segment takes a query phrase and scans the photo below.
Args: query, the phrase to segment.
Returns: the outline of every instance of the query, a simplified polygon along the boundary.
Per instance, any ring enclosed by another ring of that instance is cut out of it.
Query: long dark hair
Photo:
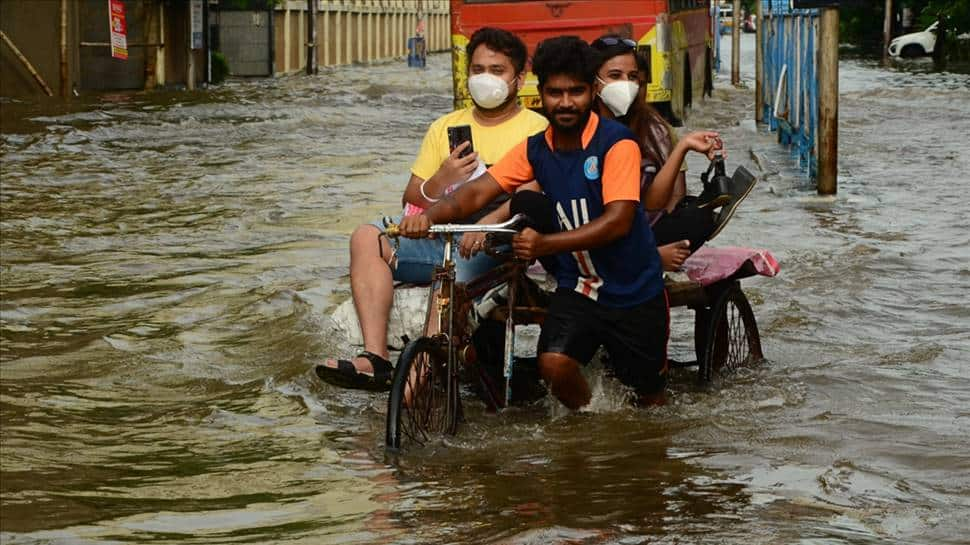
[[[596,54],[595,73],[611,58],[629,53],[634,56],[640,76],[640,87],[638,95],[632,104],[627,114],[616,119],[626,125],[637,135],[642,155],[659,167],[665,160],[663,150],[670,151],[672,144],[664,145],[658,139],[655,127],[662,127],[671,140],[673,135],[672,129],[660,113],[646,101],[647,77],[649,77],[649,62],[643,54],[624,42],[624,38],[614,34],[607,34],[592,42],[591,46]],[[598,94],[595,98],[598,104],[600,100]]]

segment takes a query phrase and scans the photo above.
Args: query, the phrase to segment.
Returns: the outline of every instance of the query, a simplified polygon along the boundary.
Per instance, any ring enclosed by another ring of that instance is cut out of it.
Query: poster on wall
[[[126,36],[127,32],[125,12],[125,7],[122,0],[108,0],[109,6],[109,22],[110,38],[112,57],[124,60],[128,59],[127,37]]]
[[[191,49],[202,49],[203,45],[203,31],[204,25],[203,0],[191,0],[190,16],[191,20]]]

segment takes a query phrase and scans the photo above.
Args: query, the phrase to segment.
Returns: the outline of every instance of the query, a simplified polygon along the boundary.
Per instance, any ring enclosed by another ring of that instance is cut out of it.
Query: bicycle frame
[[[431,226],[429,232],[443,237],[445,242],[442,264],[436,267],[430,289],[425,324],[430,324],[434,312],[437,319],[437,332],[433,335],[446,345],[448,376],[456,375],[459,370],[456,343],[466,345],[470,340],[463,317],[461,326],[456,331],[456,309],[459,303],[470,306],[474,300],[502,283],[508,283],[509,288],[505,329],[505,343],[503,351],[503,375],[506,381],[504,404],[509,406],[511,395],[511,380],[513,369],[516,290],[515,278],[525,273],[525,263],[514,259],[463,285],[457,287],[454,254],[454,235],[474,232],[515,234],[519,231],[515,228],[524,222],[526,216],[518,214],[504,223],[488,225],[476,224],[443,224]],[[396,226],[387,225],[385,231],[391,237],[398,236]],[[459,393],[451,391],[451,385],[458,382],[449,380],[447,396],[450,400]],[[463,301],[456,301],[456,287]],[[463,354],[462,363],[467,363],[467,354]]]

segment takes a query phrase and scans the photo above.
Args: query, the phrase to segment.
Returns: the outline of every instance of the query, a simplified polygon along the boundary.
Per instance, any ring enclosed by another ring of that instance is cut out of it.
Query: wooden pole
[[[283,65],[282,69],[284,73],[288,73],[290,68],[290,9],[283,9],[283,47],[282,49]]]
[[[330,18],[330,10],[329,5],[323,14],[323,46],[322,55],[323,59],[322,61],[325,66],[331,65],[330,58],[331,46],[330,48],[331,34],[330,27],[331,23]]]
[[[157,28],[157,38],[158,45],[155,50],[155,85],[165,85],[167,76],[166,62],[167,63],[165,46],[166,42],[166,32],[165,5],[159,1],[157,8],[158,21]]]
[[[61,0],[60,7],[60,96],[66,99],[69,95],[70,90],[69,79],[68,61],[67,38],[67,0]]]
[[[819,194],[830,195],[837,193],[838,140],[839,78],[838,67],[839,57],[838,50],[839,16],[838,8],[822,8],[819,26],[818,55],[819,116],[818,135],[818,168],[817,189]]]
[[[316,43],[317,39],[316,25],[317,19],[317,0],[308,0],[308,10],[307,55],[306,70],[308,75],[312,75],[317,73],[317,47]]]
[[[732,41],[732,85],[736,86],[740,85],[740,35],[741,31],[740,24],[740,0],[733,0],[733,10]]]
[[[760,0],[756,2],[756,63],[755,102],[755,116],[756,122],[764,122],[764,68],[763,25],[763,4]]]
[[[150,89],[155,87],[155,64],[157,61],[157,45],[155,45],[153,51],[151,46],[146,46],[145,53],[144,89]],[[145,40],[148,44],[158,44],[160,39],[156,34],[156,30],[153,24],[153,17],[155,10],[153,5],[146,3],[143,8],[144,14],[143,24]]]
[[[889,59],[888,47],[891,40],[892,19],[893,13],[893,0],[885,0],[885,12],[883,30],[883,43],[882,58],[884,64],[888,63]]]
[[[187,33],[186,50],[187,54],[186,63],[187,70],[186,83],[186,88],[190,91],[195,90],[195,60],[192,47],[192,7],[191,2],[186,4],[187,11],[186,14],[186,27]]]
[[[29,61],[3,31],[0,29],[0,37],[3,41],[9,47],[39,85],[48,96],[53,96],[53,92],[41,76]]]

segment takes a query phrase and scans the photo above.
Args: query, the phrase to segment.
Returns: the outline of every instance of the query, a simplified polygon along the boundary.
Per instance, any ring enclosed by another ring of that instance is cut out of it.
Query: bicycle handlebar
[[[497,224],[444,224],[432,225],[429,229],[429,233],[437,234],[479,232],[488,233],[518,233],[525,225],[527,217],[521,213],[514,216],[505,222]],[[398,225],[390,222],[385,218],[384,223],[386,236],[393,238],[397,238],[401,236]]]

